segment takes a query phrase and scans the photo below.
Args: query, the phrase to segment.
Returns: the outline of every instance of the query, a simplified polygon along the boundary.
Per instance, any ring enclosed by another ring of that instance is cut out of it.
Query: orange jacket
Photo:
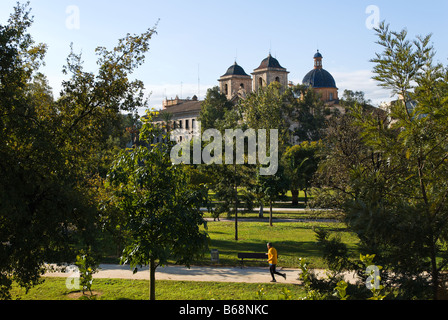
[[[268,263],[276,265],[278,262],[278,257],[277,250],[275,248],[271,247],[268,251]]]

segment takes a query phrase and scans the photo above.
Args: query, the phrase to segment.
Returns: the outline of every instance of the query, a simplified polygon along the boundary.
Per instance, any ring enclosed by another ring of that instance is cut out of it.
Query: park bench
[[[238,253],[238,259],[241,259],[241,268],[242,268],[244,263],[244,259],[255,260],[263,260],[267,261],[267,254],[265,253]]]

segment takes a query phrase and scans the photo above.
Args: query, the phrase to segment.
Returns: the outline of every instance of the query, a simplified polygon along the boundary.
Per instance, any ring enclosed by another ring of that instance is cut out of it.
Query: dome
[[[327,71],[323,69],[314,69],[308,73],[304,78],[302,82],[305,85],[311,86],[314,88],[336,88],[336,83],[332,75]]]
[[[323,57],[319,51],[319,49],[316,54],[314,56],[315,60],[317,58],[323,58]]]
[[[302,82],[305,85],[311,86],[314,88],[337,88],[336,83],[332,75],[327,71],[322,68],[322,61],[323,57],[318,50],[314,57],[315,64],[314,65],[314,69],[307,74],[304,78]]]
[[[226,73],[226,74],[223,75],[223,77],[228,76],[236,76],[234,75],[243,76],[249,76],[245,73],[244,69],[235,62],[231,67],[229,67]]]
[[[269,68],[284,69],[280,64],[277,59],[276,59],[269,54],[269,56],[262,61],[260,65],[256,70]]]

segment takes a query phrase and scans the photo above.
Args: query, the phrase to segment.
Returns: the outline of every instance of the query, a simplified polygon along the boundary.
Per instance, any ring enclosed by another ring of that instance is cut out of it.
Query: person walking
[[[282,276],[286,281],[286,275],[284,272],[283,274],[276,271],[276,266],[278,262],[278,255],[277,251],[273,246],[271,242],[267,243],[268,253],[267,252],[269,267],[272,278],[271,282],[276,282],[275,275],[276,274]]]

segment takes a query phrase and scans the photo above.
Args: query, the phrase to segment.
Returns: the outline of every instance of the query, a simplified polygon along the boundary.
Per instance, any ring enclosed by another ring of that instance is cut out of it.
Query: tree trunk
[[[152,257],[150,260],[150,300],[156,300],[155,295],[155,278],[156,266],[155,261]]]
[[[298,205],[298,199],[299,191],[297,190],[291,190],[292,198],[292,204],[294,205]]]
[[[270,200],[270,212],[269,219],[269,223],[271,227],[273,226],[272,217],[272,200]]]
[[[260,205],[259,214],[259,218],[263,218],[263,210],[264,210],[263,206],[263,202],[261,202]]]
[[[433,298],[434,300],[438,300],[439,296],[438,291],[439,293],[439,271],[437,267],[436,255],[437,255],[435,248],[434,241],[435,240],[431,239],[432,242],[430,243],[431,251],[431,258],[430,256],[432,273],[431,276],[432,276],[433,294]]]
[[[235,209],[234,207],[235,213],[235,241],[238,241],[238,190],[236,176],[236,163],[235,161],[234,167],[235,185],[234,184],[235,192]]]

